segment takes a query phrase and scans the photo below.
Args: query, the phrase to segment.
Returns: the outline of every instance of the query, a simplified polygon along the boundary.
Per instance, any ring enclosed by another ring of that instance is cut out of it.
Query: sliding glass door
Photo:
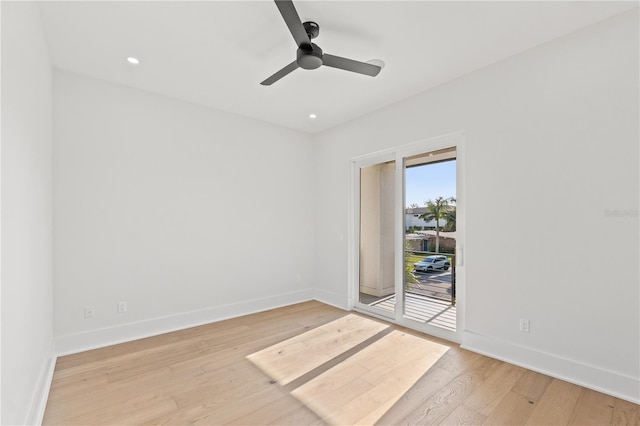
[[[351,288],[354,295],[354,308],[362,312],[387,319],[397,323],[451,340],[457,341],[461,315],[462,265],[456,255],[462,248],[462,214],[460,154],[462,134],[454,134],[352,160],[353,194],[352,201]]]

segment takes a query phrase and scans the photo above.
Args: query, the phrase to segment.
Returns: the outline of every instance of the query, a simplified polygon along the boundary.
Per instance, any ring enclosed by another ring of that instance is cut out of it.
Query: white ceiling
[[[296,7],[302,20],[315,20],[320,26],[320,35],[314,41],[327,53],[363,61],[381,58],[387,66],[374,78],[325,67],[310,71],[299,69],[271,86],[260,86],[261,81],[295,59],[296,46],[274,3],[270,1],[123,2],[107,1],[43,2],[41,7],[54,67],[240,114],[306,132],[317,132],[347,121],[527,49],[635,7],[637,2],[591,2],[514,2],[394,1],[296,1]],[[125,56],[138,56],[142,62],[137,67],[126,64]],[[308,118],[309,113],[317,113],[315,121]]]

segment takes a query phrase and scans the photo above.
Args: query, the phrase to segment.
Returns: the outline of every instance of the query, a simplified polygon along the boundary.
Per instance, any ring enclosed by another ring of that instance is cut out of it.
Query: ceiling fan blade
[[[376,76],[381,70],[380,66],[370,64],[341,57],[328,54],[323,54],[323,65],[344,70],[372,76]]]
[[[294,61],[272,75],[259,84],[263,85],[268,86],[272,84],[290,73],[299,67],[296,61]]]
[[[291,0],[274,0],[298,47],[312,44],[306,32],[293,3]]]

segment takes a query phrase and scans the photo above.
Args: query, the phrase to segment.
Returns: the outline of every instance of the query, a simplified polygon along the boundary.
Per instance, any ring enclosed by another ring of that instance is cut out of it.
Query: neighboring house
[[[430,229],[435,229],[436,225],[436,220],[426,221],[419,217],[428,212],[428,207],[419,207],[417,208],[407,208],[405,211],[405,228],[407,229],[411,228]],[[439,221],[440,229],[444,228],[447,222],[446,219],[442,219]]]

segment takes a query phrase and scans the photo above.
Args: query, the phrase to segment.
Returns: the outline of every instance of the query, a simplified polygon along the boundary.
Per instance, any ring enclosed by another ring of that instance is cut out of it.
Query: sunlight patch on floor
[[[329,424],[339,425],[350,424],[366,425],[376,423],[446,352],[449,347],[395,330],[344,361],[291,392],[298,399]]]
[[[281,385],[285,385],[329,361],[389,327],[385,324],[355,315],[350,314],[343,317],[250,355],[247,358],[273,379]]]

